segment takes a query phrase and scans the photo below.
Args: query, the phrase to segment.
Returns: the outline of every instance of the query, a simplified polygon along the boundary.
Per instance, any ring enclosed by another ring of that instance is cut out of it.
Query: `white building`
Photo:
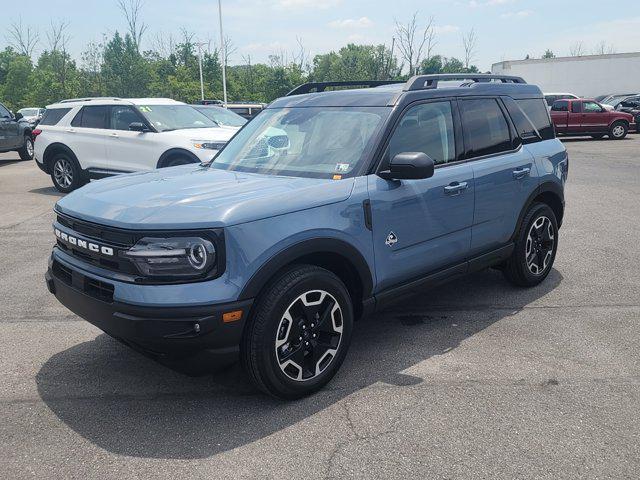
[[[546,59],[534,59],[500,62],[492,65],[492,73],[497,74],[513,75],[522,77],[529,83],[538,85],[545,92],[551,92],[572,93],[582,97],[594,97],[599,95],[635,93],[640,92],[640,52],[632,53],[597,55],[589,55],[577,57],[562,57]]]

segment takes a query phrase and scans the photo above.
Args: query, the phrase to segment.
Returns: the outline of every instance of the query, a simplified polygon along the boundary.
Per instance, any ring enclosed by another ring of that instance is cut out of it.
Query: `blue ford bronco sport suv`
[[[189,354],[206,349],[226,360],[239,357],[257,387],[270,394],[291,400],[318,390],[333,377],[346,356],[355,320],[403,296],[486,267],[499,267],[516,286],[531,287],[543,281],[553,266],[564,209],[563,191],[568,171],[568,154],[555,136],[541,90],[517,77],[485,75],[414,76],[407,83],[378,86],[372,82],[306,84],[274,102],[238,132],[212,162],[120,176],[92,183],[61,199],[56,205],[55,242],[46,277],[49,290],[69,309],[130,346],[154,354]],[[347,89],[357,84],[376,88]]]

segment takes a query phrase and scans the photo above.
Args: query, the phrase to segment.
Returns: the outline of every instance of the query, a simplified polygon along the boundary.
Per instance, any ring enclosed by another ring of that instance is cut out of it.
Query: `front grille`
[[[72,271],[67,267],[61,264],[60,262],[54,261],[52,268],[53,273],[57,278],[63,282],[68,285],[72,285]]]
[[[85,275],[62,264],[61,262],[54,260],[51,268],[54,276],[63,283],[92,297],[101,301],[109,303],[113,303],[114,286],[106,282],[94,279]]]
[[[119,255],[119,251],[126,250],[134,245],[139,235],[135,233],[109,227],[102,226],[63,215],[58,213],[57,218],[58,224],[69,229],[71,233],[81,235],[84,239],[92,240],[101,245],[112,248],[115,254],[109,257],[70,244],[57,238],[57,246],[66,253],[78,259],[95,266],[116,272],[133,276],[140,275],[134,264],[128,259]]]
[[[97,280],[85,276],[84,283],[84,291],[89,295],[100,300],[111,303],[113,301],[113,297],[114,289],[113,285]]]
[[[184,283],[186,280],[170,280],[150,279],[143,276],[133,262],[123,254],[144,237],[153,237],[162,238],[176,236],[202,236],[211,240],[216,247],[216,255],[218,264],[207,279],[214,275],[218,276],[224,273],[225,261],[224,235],[222,229],[200,230],[130,230],[100,225],[71,217],[56,211],[57,219],[53,228],[70,236],[76,237],[77,243],[72,243],[66,238],[57,237],[57,247],[63,252],[80,261],[114,273],[113,275],[105,273],[99,275],[111,279],[132,283],[154,284],[167,283]],[[112,255],[105,254],[80,245],[80,241],[112,249]],[[205,277],[192,279],[191,281],[202,281]]]

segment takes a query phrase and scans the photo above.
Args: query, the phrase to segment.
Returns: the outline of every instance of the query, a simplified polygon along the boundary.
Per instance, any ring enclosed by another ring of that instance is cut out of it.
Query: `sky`
[[[348,43],[383,43],[390,47],[394,33],[394,21],[407,22],[414,12],[418,12],[419,23],[424,24],[433,15],[438,39],[435,53],[463,58],[462,34],[474,28],[477,36],[477,52],[472,60],[483,71],[489,70],[492,64],[500,61],[521,59],[528,55],[538,58],[549,48],[558,56],[568,55],[572,44],[581,40],[587,53],[591,53],[602,41],[619,53],[640,50],[640,13],[635,2],[624,0],[617,2],[613,9],[596,0],[386,0],[222,0],[224,34],[231,39],[236,50],[230,55],[229,64],[241,64],[249,55],[252,63],[266,61],[269,55],[275,53],[291,56],[298,48],[297,39],[301,41],[310,59],[316,54],[335,50]],[[87,43],[126,29],[125,21],[114,0],[50,0],[39,2],[37,8],[25,9],[21,1],[1,0],[2,8],[1,24],[3,32],[11,22],[19,20],[40,32],[40,49],[45,48],[46,32],[51,22],[69,21],[69,51],[78,60]],[[180,38],[182,28],[193,33],[196,40],[216,43],[219,37],[217,0],[144,0],[143,19],[149,28],[142,42],[142,50],[155,46],[158,36]],[[0,33],[0,49],[9,44],[6,36]]]

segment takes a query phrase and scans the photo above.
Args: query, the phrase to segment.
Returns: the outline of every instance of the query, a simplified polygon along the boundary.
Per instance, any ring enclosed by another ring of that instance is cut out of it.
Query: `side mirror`
[[[22,119],[23,118],[25,118],[22,116],[24,115],[19,112],[14,115],[15,120],[18,121]]]
[[[383,171],[378,174],[381,178],[398,180],[405,179],[425,179],[433,176],[435,164],[433,160],[429,156],[422,152],[403,152],[395,155],[391,160],[389,166],[389,170]]]
[[[149,129],[144,123],[140,122],[131,122],[129,126],[129,130],[132,131],[143,132],[147,132],[151,131]]]

